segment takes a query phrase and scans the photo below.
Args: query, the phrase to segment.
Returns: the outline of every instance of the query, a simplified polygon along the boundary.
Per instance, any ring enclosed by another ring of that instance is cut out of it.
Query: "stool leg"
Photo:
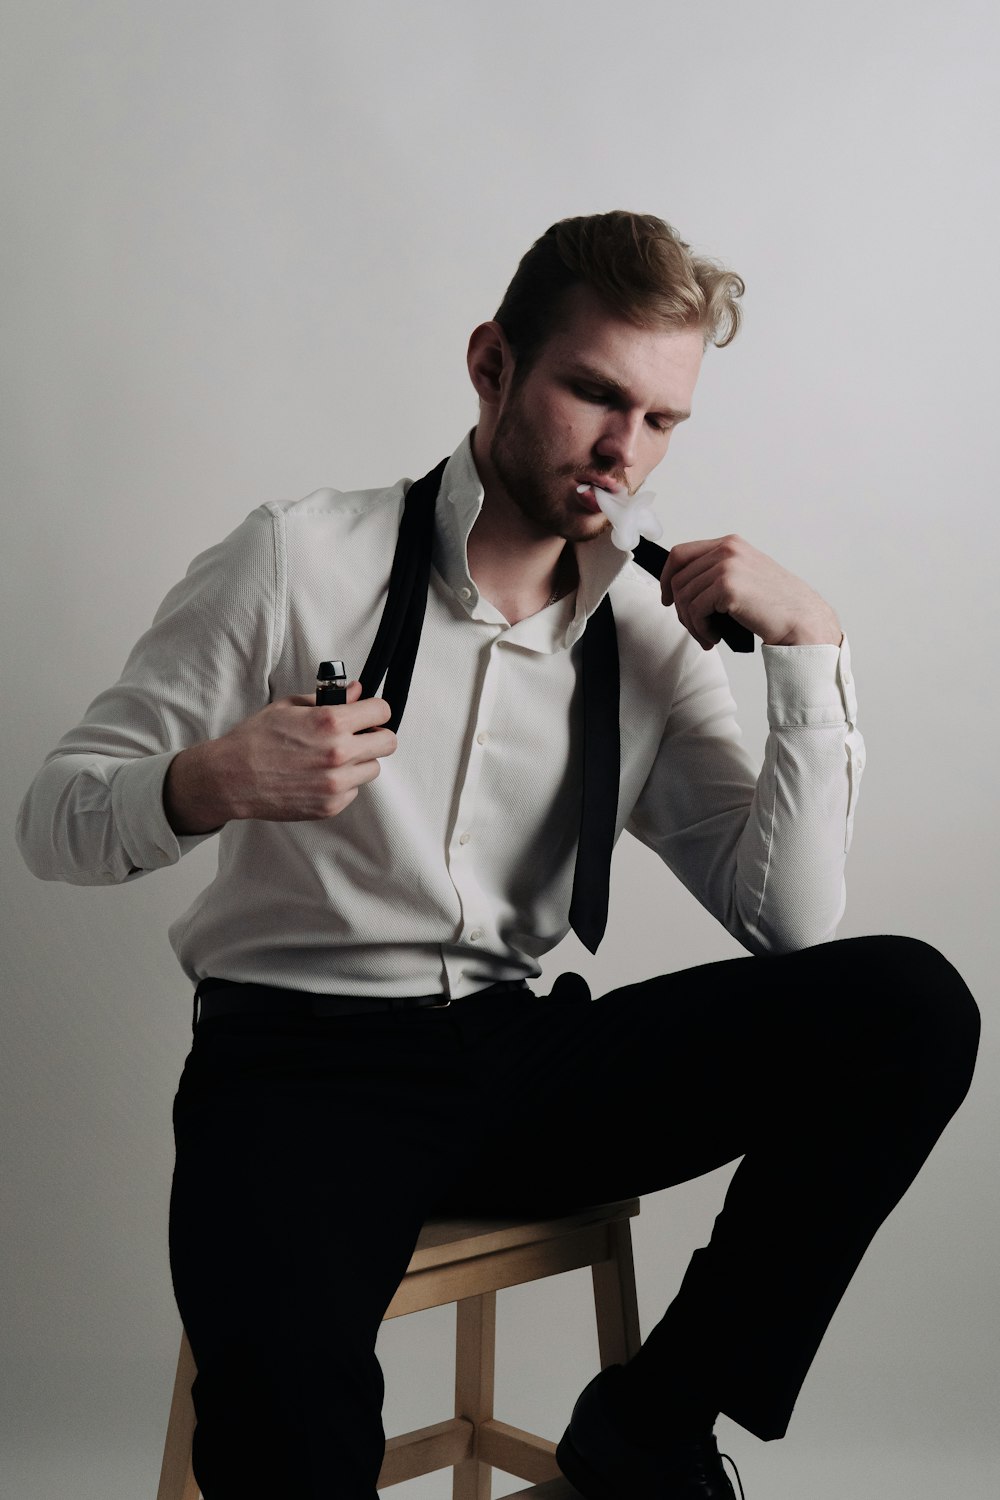
[[[456,1350],[456,1415],[472,1421],[478,1430],[479,1423],[493,1417],[495,1354],[496,1292],[490,1292],[459,1300],[457,1305]],[[453,1500],[490,1500],[492,1487],[492,1468],[479,1460],[474,1456],[454,1467]]]
[[[197,1371],[187,1336],[184,1332],[181,1341],[156,1500],[199,1500],[200,1492],[191,1467],[191,1448],[195,1422],[195,1415],[191,1395],[191,1388]]]
[[[630,1226],[627,1220],[608,1225],[611,1255],[608,1260],[594,1265],[592,1270],[601,1369],[617,1363],[623,1364],[637,1352],[641,1343]]]

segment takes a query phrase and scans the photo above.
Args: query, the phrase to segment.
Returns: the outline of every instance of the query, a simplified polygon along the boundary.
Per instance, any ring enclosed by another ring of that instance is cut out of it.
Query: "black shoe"
[[[710,1433],[666,1444],[660,1452],[652,1453],[636,1446],[621,1432],[602,1392],[620,1367],[610,1367],[592,1380],[577,1399],[568,1427],[555,1452],[560,1469],[586,1500],[736,1500],[735,1493],[723,1467],[714,1436]]]

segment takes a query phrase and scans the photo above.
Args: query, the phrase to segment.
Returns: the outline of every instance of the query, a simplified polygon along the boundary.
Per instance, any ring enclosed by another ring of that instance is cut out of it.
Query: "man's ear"
[[[476,327],[470,337],[467,356],[467,364],[470,378],[481,402],[487,406],[499,405],[513,375],[514,357],[500,323],[489,321]]]

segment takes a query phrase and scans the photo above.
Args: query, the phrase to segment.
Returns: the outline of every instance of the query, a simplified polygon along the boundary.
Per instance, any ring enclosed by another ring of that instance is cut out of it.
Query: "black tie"
[[[407,492],[389,582],[387,600],[375,639],[360,678],[363,698],[374,696],[385,677],[385,698],[393,712],[387,727],[397,732],[404,709],[420,639],[429,584],[435,531],[434,522],[436,501],[445,464],[445,459],[427,475],[412,484]]]
[[[582,645],[583,742],[581,819],[569,917],[573,930],[588,950],[595,954],[606,929],[611,859],[614,845],[620,770],[619,704],[619,663],[615,623],[610,598],[607,594],[585,627]],[[389,581],[387,600],[371,651],[361,674],[362,697],[373,696],[385,678],[384,696],[392,711],[388,726],[397,732],[404,711],[423,624],[434,542],[436,502],[446,459],[408,489]],[[753,635],[726,615],[712,619],[734,651],[753,651]],[[634,560],[659,579],[669,553],[644,538],[634,550]]]

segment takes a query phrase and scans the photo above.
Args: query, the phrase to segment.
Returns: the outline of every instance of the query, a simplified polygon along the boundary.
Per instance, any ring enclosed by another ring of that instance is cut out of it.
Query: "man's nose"
[[[613,460],[616,466],[622,469],[633,467],[637,461],[639,436],[641,431],[641,416],[624,413],[609,414],[609,419],[594,449],[602,458]]]

